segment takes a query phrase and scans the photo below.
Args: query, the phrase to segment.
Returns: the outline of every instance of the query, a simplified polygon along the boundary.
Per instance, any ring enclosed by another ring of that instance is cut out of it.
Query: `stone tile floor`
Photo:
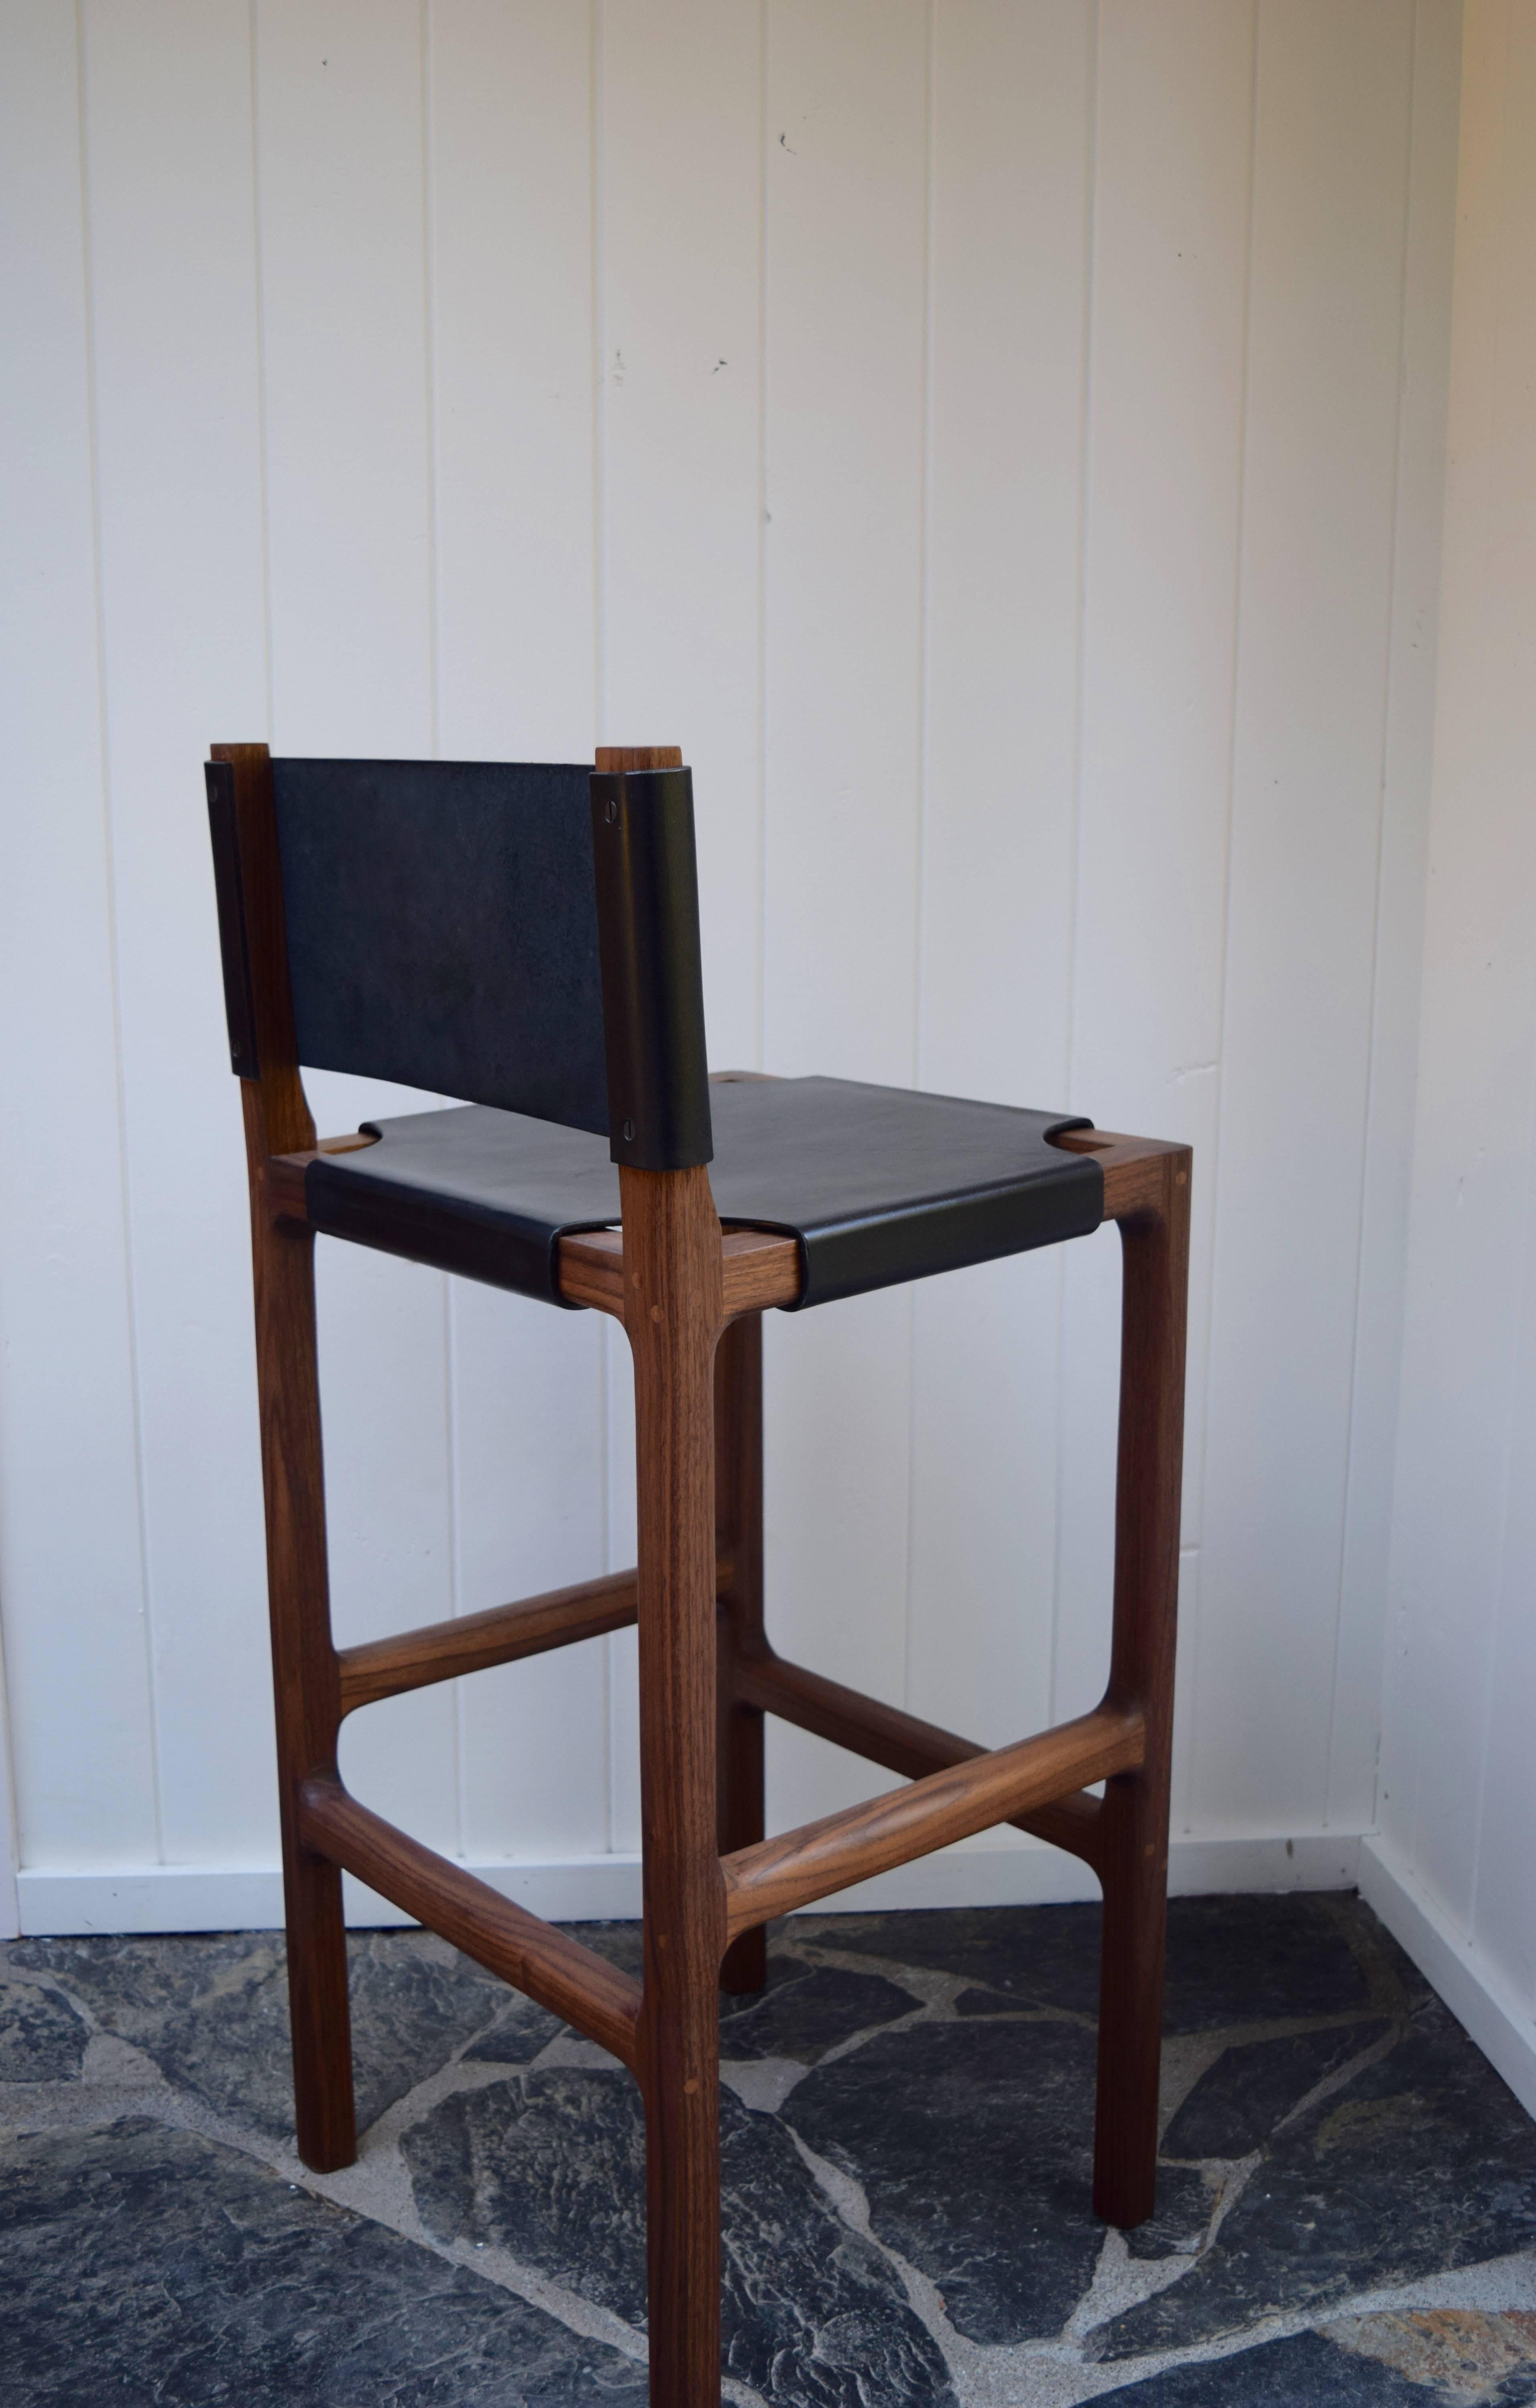
[[[1133,2408],[1400,2408],[1536,2403],[1536,2127],[1365,1907],[1351,1897],[1181,1899],[1171,1909],[1160,2202],[1154,2221],[1127,2235],[1099,2227],[1088,2209],[1098,1911],[1081,1907],[800,1918],[775,1932],[769,1989],[724,2017],[726,2395],[780,2408],[1057,2408],[1109,2396]],[[337,2177],[309,2175],[292,2155],[282,1944],[276,1935],[22,1941],[0,1949],[0,2396],[7,2408],[641,2408],[644,2400],[642,2128],[634,2086],[610,2057],[425,1934],[356,1935],[352,1976],[362,2157]],[[587,1927],[591,1943],[632,1965],[634,1926]]]

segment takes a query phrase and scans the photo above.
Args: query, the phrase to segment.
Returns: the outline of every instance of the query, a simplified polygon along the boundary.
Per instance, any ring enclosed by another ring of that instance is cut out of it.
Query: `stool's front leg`
[[[717,2408],[720,2397],[720,2234],[718,2105],[718,1985],[725,1938],[725,1895],[717,1845],[713,1361],[722,1315],[721,1241],[706,1169],[666,1172],[621,1169],[625,1311],[636,1377],[644,1967],[639,2060],[646,2107],[650,2394],[653,2408]]]
[[[1142,1769],[1106,1783],[1099,1870],[1104,1897],[1094,2203],[1097,2213],[1116,2226],[1134,2227],[1153,2212],[1156,2157],[1182,1459],[1190,1189],[1190,1154],[1182,1148],[1164,1155],[1156,1200],[1122,1219],[1124,1287],[1111,1699],[1141,1708],[1146,1723]]]

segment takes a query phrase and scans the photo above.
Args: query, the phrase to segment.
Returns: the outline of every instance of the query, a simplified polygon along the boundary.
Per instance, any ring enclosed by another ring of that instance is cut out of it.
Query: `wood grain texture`
[[[1110,2223],[1133,2227],[1154,2212],[1178,1592],[1192,1168],[1188,1150],[1170,1147],[1157,1158],[1158,1194],[1120,1221],[1124,1269],[1114,1548],[1113,1627],[1106,1708],[1136,1706],[1143,1719],[1143,1754],[1138,1767],[1107,1781],[1098,1866],[1104,1899],[1096,2122],[1095,2207]]]
[[[307,1847],[300,1832],[299,1792],[315,1774],[336,1778],[340,1691],[331,1635],[312,1232],[281,1216],[266,1186],[272,1154],[314,1147],[314,1131],[298,1068],[291,1001],[269,754],[265,745],[217,744],[211,756],[233,764],[240,884],[260,1077],[240,1081],[250,1193],[257,1370],[297,2143],[304,2162],[323,2172],[352,2163],[356,2148],[344,1928],[339,1871]]]
[[[352,1797],[335,1781],[317,1777],[304,1785],[300,1808],[303,1839],[309,1848],[323,1851],[331,1867],[343,1866],[521,1991],[587,2033],[634,2068],[641,1992],[629,1976],[556,1928],[530,1914],[481,1880],[403,1834]]]
[[[739,1658],[734,1677],[738,1698],[912,1781],[986,1754],[985,1748],[778,1656],[766,1643]],[[1091,1795],[1065,1796],[1042,1806],[1000,1818],[1096,1864],[1100,1800]]]
[[[761,1842],[765,1835],[765,1737],[762,1703],[746,1693],[746,1670],[767,1648],[764,1627],[762,1326],[760,1313],[735,1318],[720,1338],[715,1365],[714,1449],[717,1543],[731,1570],[721,1587],[716,1627],[718,1727],[718,1845],[722,1856]],[[726,1950],[721,1968],[721,1987],[735,1996],[760,1991],[767,1983],[766,1936],[761,1931],[740,1934]]]
[[[636,1618],[636,1572],[632,1570],[340,1650],[337,1656],[342,1715],[402,1691],[517,1660],[633,1626]],[[730,1556],[722,1555],[716,1568],[717,1584],[726,1590],[732,1578]]]
[[[968,1758],[891,1793],[729,1856],[724,1862],[728,1926],[733,1934],[1002,1822],[1085,1784],[1141,1767],[1145,1744],[1141,1709],[1115,1705],[1008,1747]]]
[[[347,1648],[337,1654],[342,1714],[403,1691],[510,1662],[630,1626],[636,1614],[635,1573],[630,1570]]]
[[[596,751],[595,767],[599,774],[622,774],[626,772],[680,768],[684,766],[682,747],[669,745],[645,747],[628,746],[598,746]]]
[[[779,1232],[734,1227],[724,1230],[721,1248],[724,1308],[726,1318],[796,1302],[802,1289],[803,1274],[797,1243]],[[564,1299],[624,1318],[623,1240],[619,1230],[598,1230],[564,1237],[558,1242],[557,1277]]]
[[[625,1313],[635,1373],[644,1967],[639,2067],[646,2104],[649,2328],[653,2399],[696,2408],[717,2400],[720,2378],[718,2058],[718,1978],[725,1943],[725,1888],[717,1848],[715,1610],[714,1351],[724,1314],[719,1227],[704,1168],[658,1174],[621,1166]]]

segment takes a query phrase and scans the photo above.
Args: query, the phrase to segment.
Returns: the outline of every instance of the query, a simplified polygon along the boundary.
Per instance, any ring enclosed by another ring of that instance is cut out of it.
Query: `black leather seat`
[[[1103,1177],[1094,1158],[1053,1146],[1052,1133],[1091,1125],[1083,1119],[819,1077],[788,1080],[723,1079],[710,1087],[715,1152],[709,1176],[721,1220],[777,1229],[798,1239],[805,1271],[798,1309],[1088,1234],[1102,1220]],[[374,1145],[312,1161],[305,1173],[309,1221],[320,1230],[557,1303],[555,1247],[561,1234],[618,1222],[620,1181],[605,1137],[507,1111],[475,1105],[373,1122]]]

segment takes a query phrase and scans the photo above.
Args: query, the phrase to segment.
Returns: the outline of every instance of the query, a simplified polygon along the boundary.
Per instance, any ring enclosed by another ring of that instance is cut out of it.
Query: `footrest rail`
[[[1094,1781],[1138,1770],[1144,1756],[1144,1722],[1139,1710],[1105,1705],[1085,1716],[998,1751],[975,1756],[899,1789],[721,1858],[730,1936],[1056,1799]]]
[[[306,1783],[300,1794],[300,1836],[308,1846],[351,1872],[495,1974],[551,2012],[571,2022],[634,2070],[641,1990],[629,1976],[562,1931],[510,1901],[481,1880],[406,1835],[350,1796],[337,1782],[316,1778]]]
[[[739,1702],[762,1710],[912,1781],[987,1754],[984,1747],[770,1653],[738,1659],[734,1694]],[[1006,1819],[1013,1826],[1079,1856],[1096,1870],[1099,1861],[1101,1800],[1081,1790]]]

